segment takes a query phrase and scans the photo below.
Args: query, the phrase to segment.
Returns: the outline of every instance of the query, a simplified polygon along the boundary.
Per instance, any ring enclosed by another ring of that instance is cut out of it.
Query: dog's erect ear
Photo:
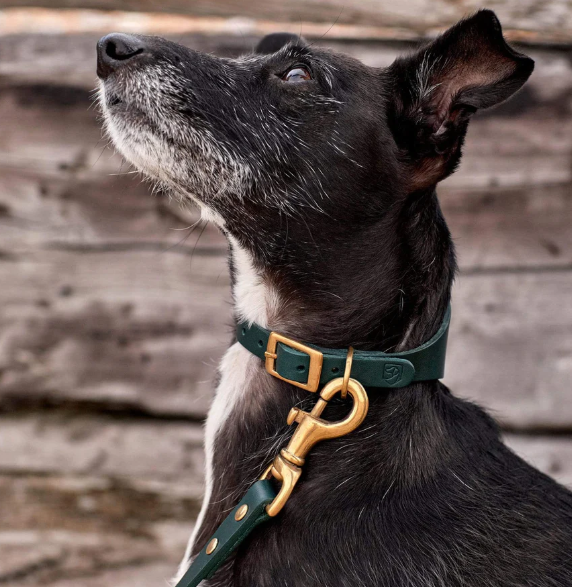
[[[303,37],[293,34],[283,32],[285,33],[274,33],[266,35],[258,44],[255,50],[255,53],[262,54],[271,54],[276,52],[288,44],[299,46],[304,46],[308,44]]]
[[[451,174],[460,159],[461,149],[470,116],[479,109],[488,108],[506,100],[524,84],[533,70],[534,62],[529,58],[513,50],[504,40],[500,23],[492,11],[483,10],[453,26],[434,41],[411,56],[398,59],[389,69],[393,85],[393,94],[390,98],[389,121],[397,143],[412,164],[412,190],[427,187]]]

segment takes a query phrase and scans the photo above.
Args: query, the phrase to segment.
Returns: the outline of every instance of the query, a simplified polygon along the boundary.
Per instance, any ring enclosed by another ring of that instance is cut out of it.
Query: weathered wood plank
[[[100,574],[118,568],[139,566],[143,562],[170,562],[172,574],[183,552],[199,507],[203,484],[202,430],[198,425],[160,421],[117,420],[110,418],[53,413],[0,417],[0,520],[0,583],[17,585],[19,580],[51,581],[67,577]]]
[[[44,474],[102,476],[129,483],[134,488],[160,491],[164,493],[198,500],[202,497],[204,468],[202,426],[198,424],[157,419],[117,418],[81,414],[70,412],[16,414],[0,416],[0,475]]]
[[[152,196],[147,185],[141,183],[141,177],[128,173],[129,169],[101,140],[101,128],[86,91],[67,88],[43,86],[39,88],[21,87],[0,92],[0,118],[4,132],[0,140],[0,221],[2,225],[0,249],[16,253],[43,246],[96,243],[117,244],[123,242],[155,245],[158,251],[174,247],[177,252],[191,252],[200,233],[202,247],[226,250],[226,245],[216,230],[202,231],[197,211],[163,194]]]
[[[0,254],[15,260],[31,251],[38,255],[44,249],[59,249],[82,252],[144,250],[191,256],[226,254],[226,242],[215,226],[199,223],[196,210],[184,208],[164,195],[151,195],[146,186],[133,181],[130,177],[102,177],[85,181],[47,180],[6,171],[0,173]],[[441,202],[457,246],[462,271],[507,268],[569,267],[572,263],[572,184],[525,188],[486,188],[473,190],[446,188],[439,190]]]
[[[201,459],[200,429],[192,425],[157,420],[117,419],[107,417],[53,413],[4,416],[0,418],[0,491],[0,581],[6,585],[32,584],[67,585],[69,581],[100,585],[114,577],[140,581],[147,565],[159,568],[166,578],[174,572],[192,528],[192,520],[196,516],[203,479],[196,462]],[[510,434],[505,437],[509,446],[531,463],[563,484],[572,485],[572,437],[534,437]]]
[[[154,587],[167,585],[174,576],[177,568],[176,564],[159,562],[153,563],[137,562],[139,563],[116,569],[107,569],[97,573],[81,577],[81,587]],[[70,573],[73,576],[64,577],[50,581],[49,587],[77,587],[79,580]]]
[[[101,27],[112,19],[142,32],[154,33],[158,28],[176,33],[184,31],[249,32],[269,32],[287,23],[301,27],[304,34],[310,38],[323,36],[327,31],[332,37],[353,38],[420,38],[432,36],[483,6],[475,0],[460,0],[452,4],[444,0],[417,0],[399,5],[387,0],[364,4],[350,3],[334,0],[292,1],[284,4],[276,0],[237,3],[230,0],[206,0],[190,3],[183,0],[169,0],[161,2],[154,0],[119,0],[61,0],[55,3],[50,0],[1,0],[0,8],[4,8],[0,26],[3,32],[21,32],[25,23],[29,29],[46,31],[63,30],[69,33]],[[487,5],[496,11],[508,34],[530,42],[568,42],[572,37],[572,10],[567,0],[546,0],[541,3],[533,1],[497,0]],[[137,11],[136,18],[131,18],[120,10]],[[53,7],[76,10],[57,11]],[[165,14],[170,12],[179,14],[177,16]]]
[[[94,586],[138,586],[142,587],[164,585],[173,577],[184,552],[184,544],[176,544],[176,557],[161,551],[159,545],[141,540],[134,541],[108,534],[82,535],[68,533],[68,540],[63,545],[59,539],[64,532],[50,534],[28,532],[19,535],[15,533],[0,533],[0,581],[9,587],[38,585],[63,586],[71,585]],[[186,539],[190,528],[185,528]],[[115,549],[115,558],[109,555]]]
[[[203,491],[204,474],[203,463],[202,427],[197,424],[149,418],[121,418],[66,412],[0,415],[0,443],[3,448],[0,458],[0,476],[5,477],[4,485],[12,483],[17,486],[25,475],[33,476],[39,484],[42,475],[61,480],[47,485],[57,491],[68,488],[88,493],[99,487],[108,487],[111,492],[120,487],[151,494],[164,495],[166,499],[178,499],[199,502]],[[504,439],[512,449],[534,466],[566,485],[572,485],[572,436],[559,436],[527,435],[508,433]],[[155,516],[142,510],[141,518],[155,520]]]
[[[170,580],[174,577],[177,567],[172,563],[171,564],[158,562],[153,564],[145,563],[140,563],[123,568],[105,570],[94,575],[82,577],[81,582],[82,587],[154,587],[167,585]],[[69,576],[71,577],[58,579],[50,582],[50,587],[77,587],[78,583],[77,577]]]
[[[108,577],[120,569],[130,577],[137,577],[137,568],[143,564],[160,563],[172,574],[181,558],[199,508],[203,484],[202,430],[198,425],[157,420],[124,419],[53,412],[49,414],[29,414],[0,417],[0,520],[0,583],[9,585],[28,584],[48,584],[78,577]]]
[[[66,88],[66,83],[91,89],[95,86],[94,47],[97,36],[60,36],[21,35],[14,37],[0,37],[0,75],[13,86],[4,89],[1,94],[0,115],[7,128],[2,140],[2,167],[41,171],[59,178],[63,172],[84,178],[103,172],[118,172],[118,162],[102,152],[101,131],[94,112],[88,112],[89,97],[77,87]],[[572,131],[569,113],[572,107],[572,63],[565,52],[533,50],[531,54],[537,60],[537,67],[525,89],[514,99],[484,116],[479,116],[472,124],[461,170],[447,182],[454,187],[481,187],[555,183],[571,181],[569,161],[572,150]],[[325,43],[351,54],[374,66],[388,65],[400,51],[394,46],[386,44]],[[226,54],[234,54],[250,48],[255,39],[245,41],[242,47],[233,46],[221,39],[219,44],[199,36],[177,39],[196,48]],[[65,110],[67,123],[55,123]],[[73,64],[67,66],[69,54],[74,54]],[[21,87],[31,83],[34,87]]]
[[[6,258],[15,259],[34,250],[36,255],[43,249],[59,249],[82,252],[144,250],[180,255],[195,256],[219,254],[226,255],[226,241],[214,226],[198,223],[196,210],[183,208],[163,195],[152,196],[146,187],[129,178],[107,177],[85,181],[47,181],[15,172],[2,172],[0,176],[0,253]],[[571,183],[544,187],[468,190],[449,188],[439,190],[441,202],[457,246],[462,271],[508,268],[569,267],[572,263],[572,190]]]
[[[136,249],[187,255],[226,254],[226,244],[221,234],[212,226],[197,225],[190,228],[198,220],[191,209],[187,211],[165,197],[150,195],[146,187],[127,178],[106,176],[86,182],[46,181],[6,170],[0,176],[0,209],[2,229],[0,236],[0,250],[8,257],[48,248],[91,251]],[[570,183],[539,188],[515,189],[491,188],[471,191],[449,188],[439,189],[442,205],[458,248],[461,268],[468,271],[487,268],[566,267],[572,263],[572,234],[569,228],[572,218],[572,188]]]
[[[96,86],[95,63],[95,45],[102,34],[118,30],[137,33],[145,32],[145,19],[132,19],[122,27],[115,14],[111,13],[108,21],[97,19],[101,26],[81,32],[63,34],[59,31],[35,33],[27,20],[17,33],[2,34],[0,17],[0,72],[3,77],[3,82],[36,84],[47,83],[92,89]],[[257,42],[267,31],[253,31],[243,30],[239,21],[235,21],[239,30],[235,33],[223,31],[210,34],[208,29],[192,32],[162,30],[158,28],[146,32],[164,36],[196,50],[232,57],[252,51]],[[537,66],[528,85],[539,82],[539,95],[546,97],[561,93],[570,87],[569,72],[571,67],[568,46],[554,47],[527,46],[521,48],[535,59]],[[419,45],[416,41],[395,41],[379,39],[372,39],[368,41],[336,38],[330,31],[326,36],[320,34],[315,44],[349,54],[371,66],[386,67],[400,54]],[[285,23],[275,30],[287,30],[296,34],[300,33],[300,23],[291,24]]]
[[[185,205],[165,194],[151,194],[147,186],[142,184],[131,175],[116,177],[103,173],[97,177],[85,179],[71,177],[47,178],[35,173],[0,169],[0,249],[6,256],[15,256],[42,249],[53,249],[98,250],[127,250],[131,248],[191,256],[195,252],[205,255],[226,254],[227,243],[216,228],[201,221],[197,209],[189,203]]]
[[[132,490],[164,495],[170,499],[182,499],[200,501],[203,492],[204,468],[202,425],[172,420],[115,417],[69,412],[27,413],[0,416],[0,444],[3,448],[0,458],[0,476],[11,476],[16,486],[25,474],[40,479],[40,474],[62,479],[53,486],[55,490],[75,487],[88,493],[98,487],[128,487]],[[564,484],[572,485],[572,436],[550,436],[507,433],[504,439],[510,447],[531,464]],[[141,512],[142,519],[149,517],[147,512]]]
[[[572,268],[572,183],[551,186],[509,189],[494,188],[470,191],[445,187],[438,190],[444,213],[451,230],[456,245],[461,274],[488,271],[506,271]]]
[[[172,575],[184,549],[197,511],[197,502],[189,499],[184,489],[188,479],[185,473],[151,489],[143,489],[149,471],[145,470],[143,482],[138,484],[136,476],[104,477],[69,475],[70,469],[81,471],[81,467],[69,466],[66,461],[81,462],[86,447],[84,441],[70,442],[73,427],[97,429],[115,426],[108,420],[83,416],[60,427],[54,418],[27,416],[16,418],[2,418],[2,426],[8,425],[10,435],[22,436],[30,433],[53,450],[43,449],[48,462],[40,468],[31,444],[17,449],[25,460],[18,476],[10,462],[11,475],[6,475],[4,463],[0,466],[0,513],[3,523],[0,532],[0,581],[8,585],[31,584],[67,585],[81,578],[81,584],[106,585],[105,581],[124,577],[146,586],[144,574],[147,567],[159,569],[165,579]],[[572,438],[532,437],[511,434],[506,436],[509,446],[531,463],[564,484],[572,485]],[[116,458],[126,463],[140,458],[142,449],[131,443],[118,442],[115,448]],[[148,437],[147,449],[153,451],[158,432],[163,423],[142,423],[139,433]],[[176,443],[179,433],[171,421],[160,432],[171,435],[174,428]],[[155,472],[160,476],[165,466],[180,464],[175,454],[173,463],[160,464]],[[129,427],[138,428],[137,421],[128,421]],[[104,432],[103,446],[110,438],[108,432]],[[41,434],[31,429],[30,424],[36,425]],[[120,438],[123,433],[116,428],[114,433]],[[129,473],[138,473],[129,463]],[[23,474],[28,466],[34,474]],[[163,452],[163,458],[169,461],[170,455]],[[99,474],[114,469],[100,469]],[[147,458],[143,457],[145,461],[155,467]]]
[[[0,262],[1,303],[0,328],[0,400],[4,405],[35,402],[51,402],[63,397],[73,401],[104,402],[137,408],[203,416],[212,394],[211,379],[214,366],[230,338],[227,262],[223,257],[190,257],[154,252],[128,252],[120,254],[45,251]]]
[[[83,246],[89,243],[130,246],[136,243],[165,248],[187,239],[177,250],[191,252],[200,228],[188,239],[189,232],[178,230],[195,224],[198,216],[162,195],[152,197],[137,177],[108,175],[122,171],[120,160],[105,149],[95,112],[87,109],[88,97],[85,91],[58,86],[15,86],[0,90],[0,114],[5,132],[0,140],[0,218],[3,226],[0,249],[14,251],[65,243]],[[468,267],[495,259],[496,265],[536,265],[540,263],[559,265],[568,263],[571,179],[572,119],[561,114],[572,108],[572,66],[558,57],[536,69],[543,72],[530,94],[522,91],[515,101],[496,110],[495,115],[478,117],[470,129],[463,163],[458,173],[444,183],[440,191],[445,210],[460,245],[462,265]],[[225,243],[216,231],[208,226],[201,238],[200,247],[225,249]],[[483,255],[483,239],[479,245],[481,230],[487,233],[486,246],[495,250]]]
[[[454,290],[454,309],[447,370],[445,382],[450,385],[455,393],[476,400],[492,410],[497,419],[514,428],[570,428],[572,423],[572,406],[569,400],[572,378],[572,306],[569,302],[572,297],[572,272],[568,271],[547,272],[478,274],[461,276]]]
[[[535,436],[508,434],[505,439],[507,444],[518,454],[528,462],[556,480],[560,483],[572,489],[572,437],[557,437]]]
[[[105,575],[114,570],[129,569],[146,564],[161,563],[170,568],[169,574],[174,573],[177,564],[181,559],[198,510],[198,501],[170,492],[145,491],[104,477],[71,477],[23,475],[19,477],[0,475],[0,513],[2,521],[0,532],[0,582],[11,585],[30,584],[44,585],[67,578],[74,578],[77,583],[79,577]]]

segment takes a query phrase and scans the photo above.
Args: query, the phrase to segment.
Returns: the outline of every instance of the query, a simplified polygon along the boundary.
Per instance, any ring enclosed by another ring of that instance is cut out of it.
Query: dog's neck
[[[398,224],[390,249],[386,238],[376,238],[376,230],[385,230],[384,226],[373,226],[358,243],[369,243],[366,248],[344,246],[356,263],[343,264],[324,258],[325,268],[314,267],[313,276],[332,275],[332,267],[346,267],[352,274],[339,274],[325,283],[316,282],[310,297],[296,296],[272,275],[264,272],[249,251],[230,235],[232,275],[236,319],[250,321],[303,342],[334,348],[346,348],[352,344],[358,349],[405,350],[419,345],[429,339],[440,325],[448,304],[455,264],[452,244],[434,193],[427,193],[410,199],[388,222]],[[293,428],[285,423],[292,406],[309,409],[315,399],[314,395],[265,374],[264,363],[236,342],[223,359],[218,390],[206,426],[206,441],[209,469],[207,494],[214,505],[212,513],[196,537],[196,545],[203,544],[227,511],[232,507],[287,442]],[[374,481],[381,496],[394,487],[424,483],[446,460],[442,415],[435,401],[442,386],[436,381],[415,383],[406,388],[371,393],[367,425],[342,440],[346,458],[356,470],[340,474],[336,461],[319,459],[321,480],[338,484],[349,474],[355,484],[367,472],[365,455],[374,454],[379,471]],[[327,448],[316,447],[315,452],[336,450],[336,439]],[[330,417],[336,420],[336,410],[342,406],[330,406]],[[304,469],[313,468],[310,461]]]
[[[347,348],[351,345],[360,350],[400,351],[414,348],[429,340],[441,324],[450,300],[450,291],[455,269],[453,246],[433,189],[430,193],[413,195],[389,221],[395,226],[393,248],[387,249],[388,239],[376,237],[376,231],[387,229],[388,218],[382,226],[372,226],[357,243],[369,243],[367,248],[352,249],[351,243],[345,245],[356,263],[345,264],[324,258],[325,270],[315,267],[312,276],[333,275],[332,267],[345,268],[352,274],[339,273],[325,283],[317,282],[311,297],[292,295],[292,290],[280,288],[281,282],[262,271],[250,253],[231,237],[235,310],[237,319],[251,321],[301,342],[333,348]],[[373,450],[384,472],[377,481],[383,493],[392,485],[424,483],[438,468],[445,449],[444,426],[439,406],[446,388],[437,381],[425,381],[395,390],[371,390],[367,427],[344,441],[345,450],[352,445],[356,458]],[[310,408],[314,395],[265,374],[264,363],[237,344],[232,348],[240,353],[240,366],[235,362],[227,370],[227,361],[223,362],[221,381],[240,381],[240,395],[245,401],[235,401],[236,411],[225,429],[225,442],[237,443],[237,454],[233,456],[236,470],[236,498],[243,492],[287,441],[293,429],[286,425],[286,416],[293,405]]]
[[[355,243],[345,244],[356,263],[339,265],[334,251],[332,259],[328,259],[326,250],[319,266],[312,269],[308,281],[314,281],[311,287],[301,287],[294,292],[272,273],[258,266],[251,253],[241,246],[235,238],[230,237],[233,272],[233,289],[236,317],[285,334],[301,342],[334,348],[346,348],[351,345],[363,350],[402,351],[416,347],[429,339],[438,329],[450,300],[450,290],[456,267],[452,242],[433,189],[424,193],[412,194],[403,207],[395,212],[390,221],[394,226],[395,239],[379,238],[380,232],[387,231],[388,218],[361,232]],[[320,282],[320,275],[327,276]]]

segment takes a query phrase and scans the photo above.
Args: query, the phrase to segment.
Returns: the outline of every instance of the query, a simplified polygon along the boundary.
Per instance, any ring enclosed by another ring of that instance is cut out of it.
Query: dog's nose
[[[101,79],[105,79],[112,73],[116,71],[139,55],[145,52],[145,45],[142,39],[133,35],[118,33],[112,33],[101,38],[97,45],[97,74]]]

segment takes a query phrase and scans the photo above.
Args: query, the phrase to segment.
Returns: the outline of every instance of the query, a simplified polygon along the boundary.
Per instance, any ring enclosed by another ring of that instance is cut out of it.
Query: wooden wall
[[[205,23],[204,32],[210,35],[223,20],[226,32],[238,27],[244,32],[253,29],[263,29],[279,21],[296,29],[303,28],[303,34],[321,36],[327,31],[337,37],[380,38],[404,38],[415,39],[432,35],[478,9],[485,7],[495,10],[509,34],[519,36],[524,42],[539,43],[569,43],[572,38],[572,7],[568,0],[490,0],[485,3],[475,0],[408,0],[401,2],[382,0],[359,2],[355,0],[253,0],[249,2],[232,0],[114,0],[0,0],[0,8],[17,9],[23,7],[41,7],[50,9],[56,6],[73,10],[87,10],[112,11],[113,18],[117,18],[117,11],[139,11],[137,17],[129,20],[129,26],[141,27],[154,26],[178,26],[162,18],[152,23],[145,17],[140,17],[141,12],[174,15],[187,29],[201,26],[201,22]],[[29,11],[22,21],[29,20]],[[96,18],[100,25],[101,18],[99,13]],[[83,26],[78,21],[72,26]],[[8,17],[5,10],[4,20]]]
[[[94,44],[102,30],[64,35],[25,33],[26,20],[19,30],[0,36],[0,580],[5,585],[157,586],[173,573],[192,527],[202,492],[201,424],[211,398],[213,369],[230,336],[230,308],[225,242],[211,226],[189,229],[198,216],[162,195],[151,195],[145,184],[106,147],[89,94],[94,85]],[[572,188],[572,53],[568,45],[527,45],[538,66],[529,84],[511,103],[476,118],[470,130],[461,170],[440,188],[443,207],[458,246],[461,270],[454,294],[454,316],[446,381],[459,394],[488,406],[502,422],[510,444],[532,462],[565,483],[572,484]],[[320,42],[355,55],[373,65],[386,65],[409,44],[379,40],[352,40],[341,35]],[[255,37],[193,33],[176,39],[195,48],[231,55],[250,49]],[[439,26],[470,4],[439,2],[431,26]],[[373,14],[387,5],[371,3],[345,23],[375,20]],[[294,9],[286,3],[262,3],[270,15]],[[552,36],[558,25],[547,17],[535,29]],[[511,21],[516,29],[528,22],[515,3]],[[396,15],[395,26],[417,27],[416,20]],[[305,20],[317,19],[310,3],[303,3]],[[183,9],[188,4],[172,0],[163,6]],[[566,3],[556,1],[544,3],[556,11]],[[108,7],[111,2],[93,0],[92,7]],[[220,2],[223,17],[233,8]],[[69,0],[68,6],[89,5]]]

